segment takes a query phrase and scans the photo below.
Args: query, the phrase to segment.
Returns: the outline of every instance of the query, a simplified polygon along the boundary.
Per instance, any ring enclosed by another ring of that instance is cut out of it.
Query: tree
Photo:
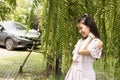
[[[53,74],[56,75],[61,75],[62,73],[65,74],[66,72],[66,68],[67,70],[71,62],[71,55],[73,54],[67,54],[72,52],[72,49],[75,43],[76,43],[77,37],[79,35],[76,35],[77,33],[76,21],[78,17],[78,14],[76,13],[79,13],[78,8],[79,7],[78,2],[80,2],[76,0],[74,1],[55,0],[51,0],[49,1],[45,0],[44,2],[43,17],[42,31],[43,35],[42,34],[43,43],[42,41],[43,48],[45,51],[46,56],[47,60],[46,70],[48,71],[48,69],[50,73],[47,73],[47,75]],[[75,8],[72,7],[74,6]]]
[[[5,20],[7,17],[9,13],[10,15],[11,10],[12,12],[14,8],[15,10],[16,4],[16,0],[0,0],[0,13],[1,17],[0,15],[0,20]]]
[[[64,0],[44,0],[43,13],[42,32],[43,32],[42,36],[42,40],[43,50],[45,50],[45,53],[44,53],[47,59],[47,70],[51,70],[52,71],[48,74],[58,74],[54,72],[57,70],[61,70],[63,74],[65,74],[69,67],[71,62],[71,59],[72,55],[68,53],[72,53],[72,49],[75,47],[73,47],[77,40],[79,36],[77,32],[76,25],[76,21],[79,16],[84,13],[87,13],[94,18],[98,26],[99,31],[104,44],[103,50],[103,54],[102,58],[100,62],[102,62],[104,67],[104,73],[105,73],[104,77],[105,79],[109,79],[110,77],[114,77],[114,71],[115,71],[117,77],[118,75],[118,67],[120,58],[118,56],[117,59],[116,58],[119,54],[119,46],[118,41],[120,40],[118,36],[120,35],[119,31],[120,31],[120,20],[118,16],[120,12],[119,11],[120,7],[119,0],[112,0],[108,1],[102,0]],[[117,71],[114,70],[110,68],[116,68],[116,70]],[[116,61],[116,67],[114,63]],[[112,76],[111,74],[112,72]]]

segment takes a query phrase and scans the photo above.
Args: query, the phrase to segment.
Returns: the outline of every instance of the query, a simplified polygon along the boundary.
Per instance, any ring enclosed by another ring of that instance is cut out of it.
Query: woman
[[[97,60],[95,59],[99,59],[101,55],[102,51],[102,48],[103,44],[101,40],[100,39],[99,33],[98,33],[96,24],[95,24],[94,20],[90,17],[86,15],[83,15],[83,16],[79,18],[78,23],[77,27],[78,26],[79,33],[81,34],[82,38],[79,40],[78,41],[76,45],[75,44],[75,49],[73,51],[73,62],[65,78],[65,80],[96,80],[96,76],[94,71],[93,68],[93,63]]]

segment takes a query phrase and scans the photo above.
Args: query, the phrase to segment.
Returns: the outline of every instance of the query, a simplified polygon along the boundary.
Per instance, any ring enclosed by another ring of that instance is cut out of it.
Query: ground
[[[19,69],[26,57],[29,53],[29,51],[27,51],[24,49],[17,49],[13,51],[9,51],[4,48],[5,47],[0,47],[0,80],[45,80],[44,76],[45,64],[45,60],[43,59],[43,55],[41,53],[33,51],[29,57],[27,61],[22,70],[24,71],[21,73],[19,73]]]

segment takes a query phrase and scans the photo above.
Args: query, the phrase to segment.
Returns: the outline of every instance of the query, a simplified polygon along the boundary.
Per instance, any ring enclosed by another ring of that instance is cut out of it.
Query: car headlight
[[[19,39],[25,38],[22,36],[17,36],[18,40]]]
[[[26,37],[22,36],[17,36],[17,39],[24,40],[28,40]]]

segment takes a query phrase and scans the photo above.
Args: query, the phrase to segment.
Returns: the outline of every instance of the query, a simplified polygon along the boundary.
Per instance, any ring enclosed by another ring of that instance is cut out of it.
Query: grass
[[[43,55],[41,53],[33,52],[32,52],[23,68],[23,73],[19,73],[19,70],[20,64],[21,66],[24,60],[28,54],[30,52],[24,51],[14,51],[12,52],[11,52],[7,54],[7,52],[2,54],[1,52],[0,57],[1,58],[0,61],[0,79],[7,80],[45,80],[44,74],[45,66],[45,61]]]

